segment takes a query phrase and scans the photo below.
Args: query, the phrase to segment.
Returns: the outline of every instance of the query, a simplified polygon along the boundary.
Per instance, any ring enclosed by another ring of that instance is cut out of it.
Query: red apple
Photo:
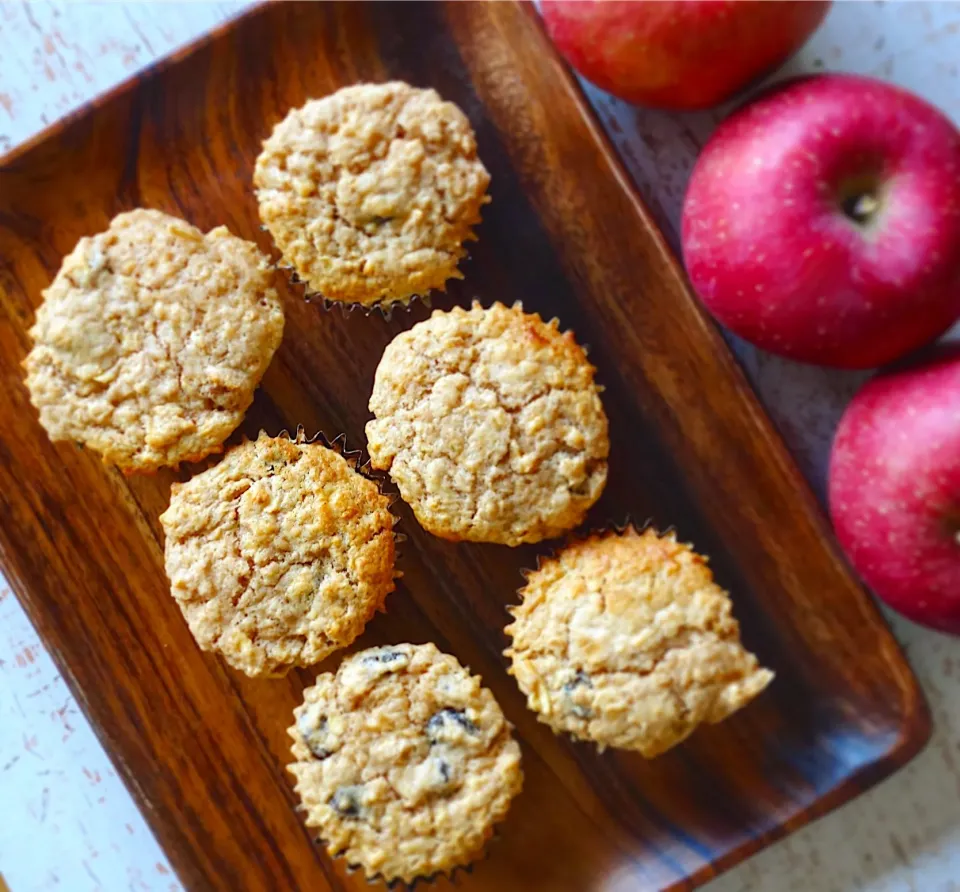
[[[960,350],[954,350],[938,360],[904,370],[884,374],[870,381],[855,397],[842,417],[833,447],[829,469],[829,504],[837,535],[855,568],[878,596],[895,609],[922,624],[960,635]]]
[[[960,317],[960,132],[942,113],[907,91],[872,79],[847,75],[825,75],[794,81],[759,98],[722,123],[704,149],[695,166],[684,203],[682,223],[683,254],[693,286],[712,313],[727,327],[758,346],[794,359],[838,367],[864,368],[889,362],[935,338]]]
[[[571,64],[584,76],[598,86],[630,102],[672,109],[703,109],[718,104],[787,60],[806,40],[824,18],[830,3],[817,0],[640,0],[542,0],[541,9],[549,35]]]

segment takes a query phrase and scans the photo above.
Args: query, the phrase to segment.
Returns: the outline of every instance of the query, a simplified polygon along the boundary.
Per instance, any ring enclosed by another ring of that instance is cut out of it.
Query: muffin
[[[521,604],[511,610],[515,621],[504,630],[513,640],[506,654],[529,707],[551,728],[597,744],[634,750],[651,759],[685,739],[701,722],[718,723],[755,698],[774,678],[741,644],[728,593],[716,584],[704,558],[670,536],[628,528],[625,532],[596,535],[567,546],[528,575]]]
[[[251,676],[282,674],[291,667],[311,665],[354,640],[394,587],[395,540],[388,498],[338,452],[319,443],[264,435],[231,449],[217,465],[172,488],[170,506],[160,518],[166,535],[165,565],[173,593],[200,648],[219,652],[231,666]]]
[[[376,417],[365,427],[373,467],[388,471],[424,529],[445,539],[500,543],[513,546],[557,536],[577,526],[602,492],[606,480],[609,445],[607,420],[594,379],[595,371],[570,332],[560,333],[556,320],[546,324],[536,315],[524,313],[519,303],[510,309],[498,303],[486,310],[475,302],[471,310],[440,311],[398,336],[387,346],[377,370],[369,408]]]
[[[353,85],[291,111],[265,142],[256,163],[254,179],[262,222],[271,234],[284,260],[311,291],[329,300],[365,305],[407,302],[413,296],[444,288],[448,279],[462,277],[457,267],[480,216],[490,178],[478,157],[475,135],[464,112],[431,89],[419,89],[402,82]]]
[[[183,221],[154,210],[139,209],[115,217],[105,232],[81,239],[44,293],[31,334],[34,344],[24,364],[31,401],[39,411],[40,421],[53,441],[75,440],[127,472],[146,471],[196,460],[217,451],[242,419],[283,334],[284,317],[268,261],[255,245],[232,235],[222,226],[206,234]]]
[[[323,674],[304,693],[304,703],[294,711],[295,723],[290,729],[294,760],[289,766],[310,827],[317,828],[329,852],[364,870],[367,878],[408,883],[467,864],[479,856],[496,823],[503,819],[522,784],[519,747],[494,696],[453,657],[442,653],[432,644],[402,644],[362,651],[344,660],[336,674]]]

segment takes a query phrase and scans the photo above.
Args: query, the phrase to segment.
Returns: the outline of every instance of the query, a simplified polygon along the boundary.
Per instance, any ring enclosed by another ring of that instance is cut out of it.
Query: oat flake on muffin
[[[531,709],[551,728],[600,745],[636,750],[652,758],[687,738],[701,722],[718,723],[753,699],[774,677],[741,645],[728,594],[715,582],[704,558],[670,534],[662,537],[649,528],[641,533],[629,527],[622,535],[611,531],[568,545],[529,574],[520,605],[511,610],[515,621],[504,630],[513,640],[505,655]]]
[[[600,495],[606,480],[609,445],[607,420],[594,379],[595,370],[570,332],[560,333],[556,321],[544,323],[539,316],[497,304],[486,310],[476,303],[470,310],[439,311],[394,339],[387,347],[376,372],[370,408],[375,416],[366,429],[372,466],[388,471],[424,529],[444,538],[516,545],[557,536],[577,526]]]
[[[172,591],[201,649],[220,652],[230,665],[252,676],[281,674],[291,667],[311,665],[354,640],[394,587],[395,540],[388,498],[337,451],[320,444],[263,435],[230,450],[218,464],[172,489],[170,506],[160,518],[166,535],[165,564]]]
[[[480,215],[490,177],[477,155],[476,139],[468,119],[454,103],[444,101],[433,89],[419,89],[401,82],[353,85],[293,110],[274,129],[257,160],[254,177],[261,218],[284,258],[310,290],[330,300],[369,305],[408,301],[412,296],[443,288],[448,279],[462,277],[457,268]]]
[[[193,461],[220,450],[223,442],[239,424],[282,337],[284,319],[268,260],[253,243],[236,238],[223,226],[205,234],[188,223],[154,210],[140,209],[117,216],[104,233],[81,239],[43,295],[31,333],[35,345],[24,362],[30,396],[51,439],[80,441],[129,473]]]
[[[295,723],[290,729],[294,760],[289,766],[310,827],[317,828],[330,853],[364,869],[367,877],[410,882],[464,865],[476,859],[522,785],[520,749],[494,696],[453,657],[440,652],[433,644],[401,644],[364,650],[344,660],[336,674],[323,674],[304,693],[304,703],[294,711]]]

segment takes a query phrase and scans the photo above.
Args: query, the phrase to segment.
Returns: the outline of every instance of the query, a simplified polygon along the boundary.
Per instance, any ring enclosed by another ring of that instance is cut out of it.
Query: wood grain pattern
[[[686,889],[886,774],[917,751],[929,733],[926,709],[902,657],[869,600],[839,561],[824,520],[723,344],[691,299],[679,271],[529,10],[506,4],[443,5],[278,5],[256,11],[177,63],[139,81],[6,162],[0,178],[0,560],[188,886],[198,889],[364,888],[314,848],[291,805],[285,726],[311,671],[280,681],[249,681],[197,651],[165,586],[157,515],[166,506],[169,484],[190,472],[124,479],[86,452],[47,441],[25,396],[19,366],[38,295],[78,237],[102,229],[116,212],[139,204],[161,208],[207,228],[222,223],[270,248],[258,227],[249,178],[260,140],[291,105],[357,80],[396,77],[434,86],[465,109],[477,128],[481,154],[493,175],[493,197],[462,283],[437,305],[514,299],[575,329],[599,368],[613,433],[611,485],[590,519],[599,526],[631,515],[672,526],[712,555],[719,578],[732,589],[747,643],[780,674],[774,688],[750,709],[653,763],[558,740],[527,711],[502,662],[504,607],[539,550],[444,544],[422,532],[408,514],[403,585],[360,643],[432,639],[484,676],[523,738],[528,782],[489,857],[467,882],[471,888]],[[287,292],[288,334],[243,429],[249,434],[302,424],[361,443],[373,370],[388,339],[427,314],[422,305],[389,321],[307,305],[292,288]]]

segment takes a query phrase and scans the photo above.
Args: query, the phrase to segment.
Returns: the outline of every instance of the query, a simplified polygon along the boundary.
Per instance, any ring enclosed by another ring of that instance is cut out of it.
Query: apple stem
[[[879,202],[874,195],[868,193],[864,193],[857,196],[852,206],[849,211],[850,216],[858,223],[862,223],[867,221],[872,217],[879,207]]]

